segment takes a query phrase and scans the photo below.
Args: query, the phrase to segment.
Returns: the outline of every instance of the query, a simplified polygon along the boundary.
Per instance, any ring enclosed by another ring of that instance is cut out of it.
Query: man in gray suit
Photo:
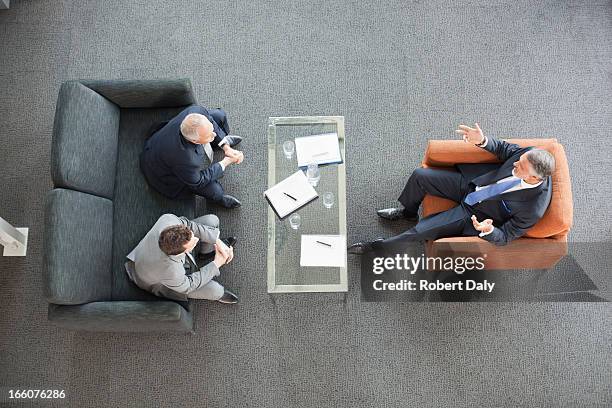
[[[238,298],[213,279],[220,275],[219,268],[233,260],[233,249],[236,239],[232,237],[225,240],[220,240],[219,219],[214,215],[206,215],[191,221],[186,218],[170,214],[163,214],[147,234],[127,257],[126,270],[130,278],[137,286],[158,296],[184,301],[189,298],[215,300],[225,304],[237,303]],[[208,255],[214,259],[199,269],[192,253],[193,249],[198,255]],[[186,274],[186,269],[190,270],[190,274]]]

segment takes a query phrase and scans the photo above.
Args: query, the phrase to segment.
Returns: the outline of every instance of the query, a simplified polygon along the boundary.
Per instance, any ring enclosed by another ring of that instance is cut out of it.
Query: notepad
[[[342,161],[337,133],[327,133],[325,134],[315,135],[295,138],[296,155],[298,163],[298,167],[303,168],[308,166],[308,164],[315,163],[319,165],[337,163],[341,163]]]
[[[297,172],[265,191],[264,195],[271,207],[280,219],[284,218],[288,215],[307,204],[318,197],[316,190],[312,186],[303,172],[299,169]]]
[[[307,267],[346,267],[346,236],[342,235],[301,235],[301,245],[300,266]]]

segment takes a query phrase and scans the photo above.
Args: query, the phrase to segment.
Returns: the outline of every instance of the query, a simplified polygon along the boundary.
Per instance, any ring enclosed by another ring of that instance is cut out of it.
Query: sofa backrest
[[[111,271],[112,249],[113,205],[111,200],[85,193],[59,188],[49,192],[46,198],[45,239],[44,244],[43,279],[45,296],[50,303],[70,305],[111,299]]]
[[[119,107],[91,89],[76,81],[68,81],[61,85],[57,103],[53,132],[53,138],[51,158],[52,178],[55,187],[61,187],[88,193],[111,199],[113,195],[117,152],[117,142],[120,114]]]
[[[106,98],[121,108],[161,108],[187,106],[196,102],[190,79],[159,79],[157,80],[81,80],[80,82]]]
[[[525,235],[526,237],[541,238],[565,236],[571,228],[573,220],[573,203],[568,163],[563,146],[554,139],[506,139],[511,143],[515,143],[522,147],[531,146],[547,150],[555,156],[556,167],[552,177],[553,190],[551,202],[543,217]],[[497,157],[485,150],[469,144],[461,140],[430,140],[423,161],[423,167],[448,167],[462,163],[498,163]]]

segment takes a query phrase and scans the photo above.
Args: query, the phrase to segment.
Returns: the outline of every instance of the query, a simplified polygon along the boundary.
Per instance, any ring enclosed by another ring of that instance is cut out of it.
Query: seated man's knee
[[[212,201],[220,201],[223,199],[224,193],[223,187],[221,185],[218,181],[213,181],[208,184],[204,190],[203,195],[206,198]]]
[[[427,177],[428,172],[429,174],[430,169],[427,169],[423,167],[419,167],[419,168],[413,170],[412,175],[415,177]]]
[[[209,112],[215,121],[219,124],[225,122],[226,118],[226,114],[224,110],[220,109],[211,109]]]
[[[207,225],[211,227],[218,228],[219,226],[219,219],[216,215],[212,214],[208,214],[200,218],[202,224],[203,224]]]
[[[428,177],[430,172],[430,169],[420,167],[420,168],[415,169],[412,174],[411,177],[418,180],[421,180]]]

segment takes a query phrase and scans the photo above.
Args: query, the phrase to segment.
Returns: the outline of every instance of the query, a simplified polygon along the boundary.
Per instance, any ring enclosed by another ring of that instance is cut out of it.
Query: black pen
[[[282,193],[295,201],[296,201],[298,200],[294,197],[285,192]]]
[[[323,242],[317,240],[316,242],[327,246],[330,247],[331,247],[333,246],[327,243]]]

